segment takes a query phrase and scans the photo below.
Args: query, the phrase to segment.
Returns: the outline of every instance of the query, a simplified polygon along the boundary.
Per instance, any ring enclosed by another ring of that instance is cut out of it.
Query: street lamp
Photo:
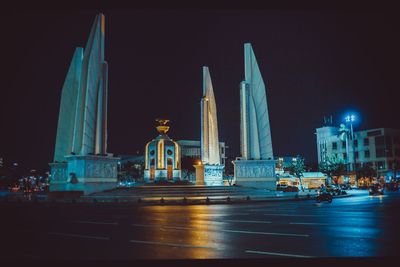
[[[354,162],[354,164],[352,168],[350,163],[350,170],[355,171],[356,163],[355,149],[354,144],[354,139],[353,124],[356,120],[356,115],[352,114],[349,114],[345,116],[345,122],[348,124],[350,124],[350,138],[352,145],[352,150]]]

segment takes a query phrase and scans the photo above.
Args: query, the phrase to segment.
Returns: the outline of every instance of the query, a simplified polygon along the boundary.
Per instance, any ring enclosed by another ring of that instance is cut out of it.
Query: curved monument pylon
[[[221,157],[219,145],[218,128],[217,111],[215,98],[210,73],[207,66],[203,66],[203,95],[201,101],[201,157],[202,165],[195,167],[204,173],[204,177],[197,175],[196,184],[199,185],[203,184],[212,186],[223,185],[223,173],[224,167],[221,163]]]
[[[275,165],[273,158],[273,152],[267,100],[266,88],[252,47],[250,43],[244,43],[244,50],[245,79],[240,83],[240,114],[241,118],[240,123],[241,127],[241,157],[234,161],[235,184],[240,185],[267,188],[272,190],[276,190]]]
[[[108,88],[108,66],[104,56],[105,44],[105,18],[104,14],[98,14],[95,19],[85,48],[77,47],[74,53],[62,90],[54,156],[54,162],[50,163],[51,173],[50,191],[81,191],[86,194],[116,187],[117,183],[117,163],[119,159],[107,153],[107,110]]]

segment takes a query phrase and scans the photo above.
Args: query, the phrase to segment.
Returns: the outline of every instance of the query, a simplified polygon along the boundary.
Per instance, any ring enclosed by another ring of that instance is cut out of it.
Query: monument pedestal
[[[208,186],[223,186],[223,174],[224,166],[222,165],[211,165],[205,164],[204,167],[204,184]]]
[[[67,162],[63,163],[50,163],[51,172],[50,191],[82,191],[85,195],[110,189],[117,188],[117,167],[119,158],[107,156],[83,155],[69,155],[71,156],[66,156]]]
[[[246,187],[265,188],[271,190],[276,190],[276,183],[277,179],[275,176],[275,160],[236,160],[233,162],[234,166],[234,174],[235,180],[236,185],[244,186]]]
[[[193,165],[195,168],[196,184],[197,185],[205,185],[204,180],[204,165],[200,164],[202,165]]]

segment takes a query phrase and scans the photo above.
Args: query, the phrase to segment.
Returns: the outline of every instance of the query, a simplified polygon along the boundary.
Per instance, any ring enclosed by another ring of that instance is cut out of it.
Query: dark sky
[[[333,115],[335,123],[339,123],[347,109],[357,111],[361,119],[356,128],[390,127],[399,128],[399,76],[400,48],[398,14],[385,10],[284,10],[163,9],[157,10],[112,9],[103,11],[106,18],[106,59],[109,64],[109,77],[108,152],[119,154],[134,154],[138,150],[143,151],[145,143],[156,136],[154,119],[162,116],[171,120],[169,136],[174,139],[200,139],[200,100],[202,89],[202,65],[209,66],[216,97],[220,138],[230,147],[230,156],[239,156],[240,123],[239,110],[239,83],[244,77],[243,43],[251,41],[266,85],[274,154],[280,156],[301,154],[309,162],[316,161],[315,128],[321,126],[324,115]],[[0,155],[9,161],[16,161],[26,168],[46,167],[53,157],[61,90],[75,47],[85,46],[92,23],[98,10],[40,11],[21,11],[3,12],[0,18],[2,29],[0,46],[1,56]]]

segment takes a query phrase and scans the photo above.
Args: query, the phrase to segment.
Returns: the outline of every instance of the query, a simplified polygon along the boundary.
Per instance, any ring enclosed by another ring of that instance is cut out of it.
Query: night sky
[[[155,119],[161,116],[171,120],[169,136],[175,140],[200,138],[200,101],[202,90],[202,65],[209,66],[217,104],[220,139],[230,147],[229,156],[239,156],[240,125],[239,96],[239,84],[244,78],[243,43],[251,42],[266,85],[274,154],[280,156],[301,154],[310,162],[316,161],[315,128],[322,126],[324,116],[332,115],[335,123],[340,123],[347,109],[359,112],[360,120],[356,126],[356,130],[378,127],[400,128],[398,68],[400,60],[399,22],[396,13],[385,10],[284,10],[162,9],[118,9],[62,11],[19,11],[1,12],[0,21],[2,28],[0,47],[1,51],[0,118],[0,156],[7,161],[15,161],[25,168],[46,168],[53,158],[61,90],[75,47],[85,45],[96,14],[101,10],[106,16],[106,48],[105,55],[109,69],[108,152],[116,154],[135,154],[144,150],[145,143],[156,136]]]

